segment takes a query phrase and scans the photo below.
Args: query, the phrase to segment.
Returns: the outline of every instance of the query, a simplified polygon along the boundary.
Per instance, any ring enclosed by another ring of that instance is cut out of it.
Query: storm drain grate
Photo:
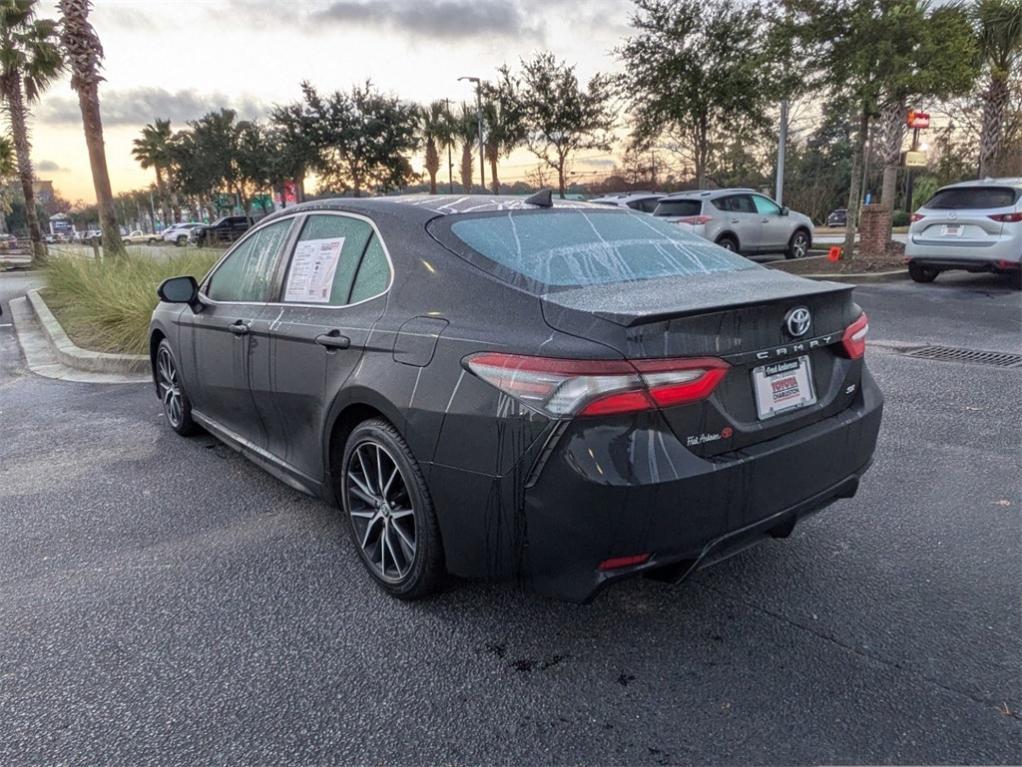
[[[987,365],[999,367],[1011,368],[1022,367],[1022,354],[978,350],[934,345],[930,345],[904,352],[906,356],[925,359]]]

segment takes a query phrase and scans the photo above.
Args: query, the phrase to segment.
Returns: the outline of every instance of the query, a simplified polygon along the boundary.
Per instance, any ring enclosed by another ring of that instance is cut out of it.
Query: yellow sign
[[[914,151],[910,150],[905,152],[904,157],[904,166],[909,168],[922,167],[926,167],[927,163],[926,153],[921,151]]]

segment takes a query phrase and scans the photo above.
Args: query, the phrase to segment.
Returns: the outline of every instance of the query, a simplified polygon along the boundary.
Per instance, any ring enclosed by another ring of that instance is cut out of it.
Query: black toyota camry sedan
[[[405,197],[319,201],[283,210],[248,231],[201,281],[186,276],[163,282],[149,332],[154,382],[170,427],[184,435],[201,426],[288,484],[340,506],[364,567],[386,591],[406,599],[434,591],[445,576],[512,577],[543,593],[583,602],[612,581],[641,573],[673,582],[760,539],[786,537],[800,518],[854,494],[875,450],[883,399],[863,361],[868,323],[847,285],[818,282],[767,269],[646,214],[579,203],[554,203],[542,194],[527,200],[507,197]]]

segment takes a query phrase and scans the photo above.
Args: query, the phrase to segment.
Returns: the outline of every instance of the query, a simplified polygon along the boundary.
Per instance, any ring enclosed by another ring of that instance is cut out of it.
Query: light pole
[[[478,135],[480,154],[480,163],[481,185],[484,191],[486,187],[485,176],[485,167],[481,103],[481,81],[479,77],[463,76],[458,78],[459,82],[465,80],[475,83],[477,100],[477,117]]]

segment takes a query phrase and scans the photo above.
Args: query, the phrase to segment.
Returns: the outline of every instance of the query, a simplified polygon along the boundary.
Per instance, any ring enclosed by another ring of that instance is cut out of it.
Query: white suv
[[[974,272],[994,272],[1008,274],[1016,290],[1022,287],[1020,264],[1022,260],[1022,178],[1008,179],[986,179],[959,183],[942,188],[927,202],[913,214],[905,250],[910,276],[917,282],[932,282],[941,271],[959,269]]]

